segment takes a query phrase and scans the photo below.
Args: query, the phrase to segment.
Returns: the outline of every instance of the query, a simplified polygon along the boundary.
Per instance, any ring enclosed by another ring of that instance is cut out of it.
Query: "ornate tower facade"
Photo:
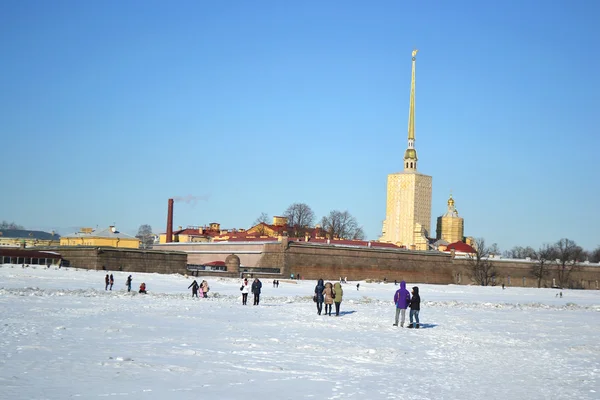
[[[437,218],[437,233],[436,238],[439,240],[444,240],[450,243],[454,243],[458,241],[463,241],[464,235],[464,219],[460,217],[455,207],[455,203],[451,194],[447,204],[447,211],[444,215]]]
[[[432,177],[417,172],[417,153],[415,147],[415,77],[416,55],[418,50],[413,50],[412,55],[412,72],[408,126],[408,145],[404,155],[403,172],[388,174],[387,189],[386,218],[383,223],[382,235],[379,241],[392,243],[416,250],[428,250],[428,237],[431,224],[431,207]]]

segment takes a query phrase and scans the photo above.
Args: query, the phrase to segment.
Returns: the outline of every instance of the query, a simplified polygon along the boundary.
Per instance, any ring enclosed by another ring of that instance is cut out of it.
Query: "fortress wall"
[[[319,245],[312,245],[308,243],[290,243],[289,248],[285,243],[271,244],[272,248],[261,259],[260,266],[274,267],[283,265],[283,273],[286,277],[293,273],[296,277],[299,273],[302,279],[316,279],[321,278],[335,281],[341,277],[346,277],[350,280],[379,279],[417,281],[427,283],[453,283],[451,256],[436,252],[419,252],[404,250],[396,250],[365,248],[356,248]]]
[[[152,250],[128,249],[120,249],[108,247],[85,247],[81,246],[71,247],[65,247],[61,246],[47,249],[60,253],[63,260],[68,261],[70,267],[79,268],[101,270],[104,268],[108,271],[122,271],[137,272],[160,273],[186,273],[187,255],[182,252],[168,252]]]
[[[253,267],[258,266],[259,262],[263,256],[263,243],[171,243],[167,244],[159,244],[154,246],[153,249],[167,251],[181,251],[186,252],[188,256],[187,263],[199,265],[214,261],[224,261],[229,255],[234,254],[240,258],[240,265],[248,267]]]

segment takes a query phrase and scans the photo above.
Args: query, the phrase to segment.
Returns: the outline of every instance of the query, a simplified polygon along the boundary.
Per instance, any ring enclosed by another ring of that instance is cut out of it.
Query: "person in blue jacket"
[[[396,306],[395,322],[392,326],[398,326],[399,318],[401,314],[400,326],[403,327],[404,325],[406,310],[410,302],[411,297],[410,294],[406,288],[406,283],[403,279],[400,284],[400,288],[395,293],[394,298],[394,302]]]
[[[260,296],[262,285],[261,281],[257,278],[256,277],[253,283],[252,282],[251,290],[254,296],[254,301],[253,305],[259,305]]]
[[[315,288],[315,294],[317,310],[318,315],[321,315],[323,306],[324,299],[323,292],[325,288],[323,279],[319,279],[317,284]]]

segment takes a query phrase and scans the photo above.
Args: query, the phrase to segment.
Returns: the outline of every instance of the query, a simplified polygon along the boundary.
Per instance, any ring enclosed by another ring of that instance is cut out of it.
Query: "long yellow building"
[[[99,231],[92,228],[83,228],[78,232],[68,235],[60,237],[60,246],[93,246],[104,247],[127,248],[140,248],[140,240],[137,238],[123,233],[119,231],[112,225],[107,228]]]

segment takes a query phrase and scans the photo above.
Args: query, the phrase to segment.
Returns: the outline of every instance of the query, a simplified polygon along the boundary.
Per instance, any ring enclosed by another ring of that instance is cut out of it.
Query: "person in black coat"
[[[194,297],[198,298],[198,293],[199,285],[195,279],[188,288],[188,289],[192,288],[192,297]]]
[[[419,319],[420,303],[419,288],[415,286],[412,289],[412,297],[410,301],[410,323],[408,328],[413,328],[420,329]],[[415,320],[416,325],[413,325],[413,317]]]
[[[261,281],[257,278],[256,277],[254,281],[252,284],[251,290],[254,296],[254,305],[259,305],[259,301],[262,285]]]
[[[321,315],[323,306],[324,299],[323,292],[325,288],[323,279],[319,279],[317,284],[315,288],[315,298],[317,309],[318,316],[319,315]]]

